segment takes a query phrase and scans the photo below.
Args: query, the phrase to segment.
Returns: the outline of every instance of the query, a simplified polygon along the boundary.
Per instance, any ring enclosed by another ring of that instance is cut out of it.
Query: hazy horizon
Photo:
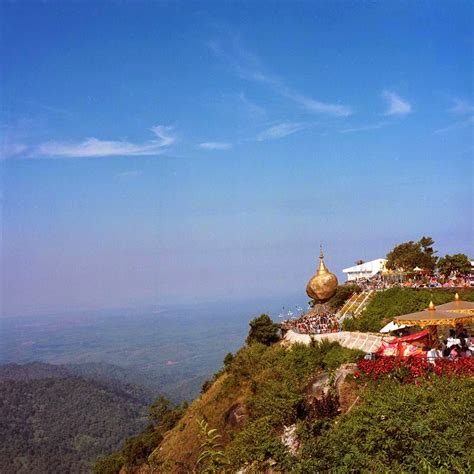
[[[396,243],[431,236],[440,255],[464,252],[473,258],[473,51],[473,2],[367,2],[302,2],[298,3],[129,2],[48,3],[2,2],[1,155],[2,204],[1,265],[2,316],[112,307],[279,298],[285,295],[305,298],[305,287],[317,264],[320,242],[324,246],[327,265],[344,282],[342,270],[358,261],[383,257]]]

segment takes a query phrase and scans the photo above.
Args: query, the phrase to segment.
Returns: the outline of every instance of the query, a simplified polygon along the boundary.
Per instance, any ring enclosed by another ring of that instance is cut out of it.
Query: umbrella
[[[387,333],[401,329],[402,329],[408,326],[404,324],[399,325],[397,324],[393,321],[391,321],[378,332],[383,333]]]
[[[431,302],[428,309],[422,311],[399,316],[395,318],[395,322],[398,324],[416,325],[421,327],[442,325],[453,326],[460,323],[470,323],[474,322],[474,303],[462,301],[457,299],[453,302],[441,305],[437,307]]]

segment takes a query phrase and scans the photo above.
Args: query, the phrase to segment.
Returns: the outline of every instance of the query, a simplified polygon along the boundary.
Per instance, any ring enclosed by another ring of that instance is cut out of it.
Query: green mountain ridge
[[[72,368],[42,363],[33,363],[24,365],[10,364],[0,366],[0,438],[7,441],[0,446],[0,473],[56,473],[60,472],[81,473],[90,472],[97,457],[120,448],[124,440],[142,430],[146,424],[146,412],[150,399],[150,394],[140,387],[114,380],[95,380],[75,375]]]

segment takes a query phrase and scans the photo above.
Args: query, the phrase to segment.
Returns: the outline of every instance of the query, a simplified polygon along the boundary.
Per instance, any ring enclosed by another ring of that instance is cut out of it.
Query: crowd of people
[[[448,278],[438,275],[422,275],[409,277],[401,276],[397,279],[384,277],[378,274],[371,278],[362,278],[352,282],[358,285],[363,291],[372,290],[382,290],[396,287],[405,288],[469,288],[474,286],[474,282],[469,276],[462,276],[455,278]]]
[[[451,329],[449,333],[449,338],[442,340],[439,352],[443,357],[448,357],[452,359],[460,357],[472,357],[474,350],[474,340],[471,338],[466,329],[461,329],[463,330],[457,333],[454,329]],[[428,352],[428,358],[430,355]]]
[[[415,275],[409,278],[402,276],[397,280],[378,274],[370,278],[359,279],[348,283],[355,283],[362,291],[373,290],[378,291],[397,287],[404,288],[467,288],[472,287],[474,283],[469,276],[462,276],[455,278],[449,278],[439,275]],[[335,312],[330,312],[325,306],[310,309],[303,315],[303,309],[298,307],[298,318],[293,317],[293,312],[289,311],[286,316],[291,317],[281,323],[281,327],[284,331],[291,330],[304,334],[323,334],[341,331],[341,325]],[[474,353],[474,346],[470,350],[471,339],[466,347],[465,339],[461,338],[458,343],[453,345],[448,337],[445,347],[441,349],[440,354],[446,357],[447,351],[459,354],[460,355]]]
[[[284,321],[281,325],[283,330],[290,330],[303,334],[322,334],[340,331],[340,326],[337,318],[335,314],[327,310],[311,310],[298,319],[291,319]]]

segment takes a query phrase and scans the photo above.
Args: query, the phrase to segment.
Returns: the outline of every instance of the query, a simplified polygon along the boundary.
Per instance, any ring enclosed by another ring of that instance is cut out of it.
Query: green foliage
[[[279,467],[290,466],[290,457],[287,450],[283,445],[278,438],[269,416],[265,416],[258,419],[247,424],[243,430],[237,435],[227,451],[231,466],[243,466],[250,463],[253,472],[264,472],[265,468],[269,467],[268,461],[271,459],[277,462]]]
[[[171,402],[163,396],[159,396],[150,406],[148,412],[148,417],[151,422],[156,425],[160,424],[163,420],[169,413],[172,407]]]
[[[431,299],[435,305],[443,304],[454,300],[454,290],[436,289],[432,290],[426,289],[396,288],[392,288],[382,292],[377,292],[375,296],[369,303],[366,308],[358,318],[346,319],[343,323],[343,330],[370,332],[377,332],[388,322],[397,316],[423,310],[427,308]],[[474,290],[460,290],[459,292],[461,299],[474,301]]]
[[[295,472],[322,472],[330,469],[337,472],[472,472],[474,459],[474,445],[471,429],[474,422],[474,405],[472,401],[474,381],[468,378],[456,378],[448,379],[437,377],[420,385],[403,385],[394,380],[387,379],[372,385],[364,392],[360,406],[338,420],[337,424],[314,427],[307,426],[304,435],[304,444],[301,454],[301,460],[295,467]]]
[[[222,436],[218,434],[216,429],[210,429],[207,422],[204,420],[197,421],[202,439],[201,447],[201,451],[197,461],[197,467],[199,472],[203,474],[223,472],[224,468],[229,465],[228,460],[219,441]]]
[[[263,314],[255,318],[249,323],[250,329],[246,342],[248,344],[259,343],[267,345],[277,342],[280,338],[278,332],[279,328],[279,324],[273,322],[269,316],[265,314]]]
[[[139,466],[147,461],[148,457],[151,453],[159,444],[163,437],[163,431],[156,429],[151,425],[147,430],[137,435],[126,440],[125,445],[118,457],[123,459],[126,466]],[[118,456],[116,454],[112,456]]]
[[[189,404],[185,401],[178,405],[174,405],[167,399],[163,396],[159,396],[152,404],[149,408],[149,419],[157,429],[163,433],[175,426],[184,413]]]
[[[334,296],[329,300],[328,304],[331,310],[335,312],[340,309],[349,298],[355,293],[360,293],[361,289],[358,285],[354,284],[348,284],[344,285],[339,285]]]
[[[455,254],[453,255],[445,255],[445,257],[440,258],[437,265],[439,272],[443,275],[447,277],[452,274],[458,274],[465,275],[470,273],[471,269],[471,265],[470,260],[467,255],[463,254]]]
[[[260,343],[256,343],[243,348],[238,351],[235,356],[234,361],[229,371],[237,378],[251,378],[262,366],[266,362],[262,359],[264,355],[268,357],[268,347]],[[276,345],[273,349],[272,353],[281,349]]]
[[[9,441],[0,444],[0,472],[90,472],[96,458],[104,453],[118,449],[125,439],[142,430],[145,423],[145,405],[125,391],[120,391],[117,385],[111,387],[105,384],[66,375],[54,376],[54,367],[47,369],[43,363],[39,368],[41,376],[48,374],[48,378],[35,378],[35,367],[20,367],[17,377],[30,376],[33,380],[0,380],[0,439]],[[15,368],[9,367],[9,376],[15,376]]]
[[[437,258],[433,255],[436,253],[433,249],[434,242],[431,237],[422,237],[418,242],[410,241],[396,245],[387,255],[387,260],[386,267],[389,269],[403,269],[406,271],[411,271],[417,266],[424,269],[433,270],[435,269]]]
[[[257,461],[256,472],[260,472],[268,458],[277,459],[279,468],[285,468],[287,457],[281,449],[281,442],[275,438],[275,433],[282,429],[283,425],[288,425],[307,415],[307,409],[305,403],[305,389],[314,376],[324,369],[335,369],[342,363],[355,361],[361,357],[362,353],[341,347],[338,343],[325,340],[319,343],[315,342],[310,345],[294,344],[289,349],[276,345],[269,347],[259,343],[241,349],[235,356],[229,376],[240,382],[248,381],[252,391],[246,402],[251,420],[229,445],[229,459],[238,466],[246,462]]]
[[[121,468],[125,461],[123,457],[122,453],[114,453],[108,456],[102,457],[97,460],[93,470],[93,474],[119,474]]]
[[[234,355],[232,353],[228,353],[225,357],[223,363],[224,363],[224,367],[227,369],[230,367],[234,359]]]
[[[338,344],[330,348],[324,356],[322,362],[321,366],[326,370],[335,370],[343,364],[353,362],[358,359],[363,358],[365,354],[363,351],[357,350],[351,350],[343,347]]]
[[[231,353],[227,353],[224,359],[223,364],[224,364],[222,368],[216,372],[210,380],[209,379],[204,381],[201,388],[201,395],[207,392],[209,389],[218,378],[225,372],[229,370],[230,370],[232,363],[234,359],[234,355]]]
[[[201,390],[201,394],[203,394],[207,392],[212,385],[213,383],[213,381],[209,380],[205,380],[202,386]]]
[[[148,417],[151,423],[146,429],[137,435],[127,439],[121,451],[112,454],[104,458],[99,459],[94,469],[95,474],[101,474],[100,469],[108,468],[113,469],[121,461],[120,467],[124,466],[139,466],[147,462],[148,457],[159,444],[163,438],[164,434],[175,426],[182,417],[188,406],[187,402],[174,406],[169,400],[160,395],[151,405],[148,410]]]

